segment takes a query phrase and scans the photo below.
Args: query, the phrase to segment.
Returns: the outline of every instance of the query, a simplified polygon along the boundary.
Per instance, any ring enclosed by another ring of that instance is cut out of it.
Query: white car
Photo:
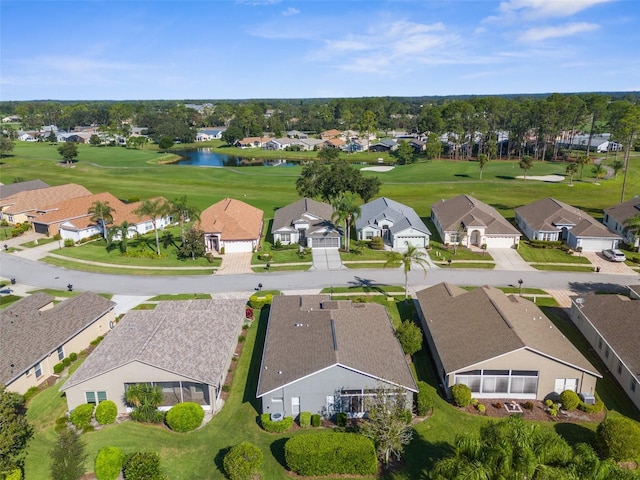
[[[616,262],[622,262],[626,261],[626,258],[623,252],[617,249],[607,249],[602,251],[603,256],[609,260],[609,261]]]

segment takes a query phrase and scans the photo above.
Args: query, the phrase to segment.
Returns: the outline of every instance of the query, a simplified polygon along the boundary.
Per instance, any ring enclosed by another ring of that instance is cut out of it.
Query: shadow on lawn
[[[554,425],[555,431],[567,441],[570,445],[575,447],[579,443],[586,443],[591,445],[595,445],[596,436],[595,435],[595,431],[580,425],[573,423],[563,422],[559,422]]]
[[[227,447],[219,450],[215,456],[213,460],[214,463],[216,467],[219,471],[221,475],[225,475],[224,464],[223,462],[226,455],[231,449],[231,447]]]
[[[243,402],[247,402],[251,404],[257,412],[261,411],[259,401],[256,397],[256,389],[258,381],[260,369],[260,364],[262,356],[270,307],[266,306],[261,309],[258,317],[254,322],[258,321],[257,328],[256,337],[249,367],[247,379],[243,396]]]
[[[285,451],[284,446],[288,438],[281,438],[271,443],[270,448],[271,452],[273,456],[280,465],[286,470],[287,466],[285,458]]]
[[[386,295],[382,287],[390,285],[377,283],[373,280],[367,279],[357,276],[355,276],[353,281],[348,282],[350,288],[362,288],[364,292],[376,292],[381,294]]]

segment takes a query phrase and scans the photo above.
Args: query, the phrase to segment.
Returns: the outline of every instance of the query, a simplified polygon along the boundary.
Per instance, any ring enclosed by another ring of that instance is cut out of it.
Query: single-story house
[[[320,133],[320,138],[323,140],[327,140],[329,139],[342,137],[342,132],[336,129],[329,129],[331,130],[327,130]]]
[[[426,248],[429,244],[431,233],[414,209],[383,196],[360,207],[360,217],[355,221],[358,240],[368,240],[379,235],[386,244],[397,250],[406,249],[406,244],[412,245],[419,248]]]
[[[594,151],[598,153],[604,153],[608,151],[622,151],[623,147],[620,143],[615,142],[611,140],[611,134],[607,133],[603,133],[605,134],[593,135],[589,144],[589,134],[574,135],[567,139],[563,139],[558,142],[558,146],[564,148],[570,148],[576,150],[581,150],[586,151],[588,145],[590,145],[590,151]]]
[[[512,225],[494,208],[469,195],[460,195],[447,200],[442,200],[432,205],[431,210],[431,218],[444,244],[462,243],[466,247],[474,246],[481,247],[485,244],[488,249],[501,248],[510,248],[518,245],[521,235],[519,231]]]
[[[47,188],[50,186],[42,181],[38,179],[37,180],[33,180],[14,183],[0,185],[0,199],[6,198],[21,192],[39,189]]]
[[[65,184],[62,185],[19,192],[0,200],[0,220],[5,220],[11,224],[25,223],[29,221],[28,214],[34,212],[40,208],[62,201],[92,194],[84,187],[77,184]]]
[[[435,365],[437,376],[444,390],[449,394],[452,386],[459,383],[467,384],[476,398],[541,399],[568,389],[594,395],[597,379],[602,377],[596,369],[551,322],[533,302],[516,295],[508,295],[493,287],[485,286],[469,291],[447,283],[442,283],[417,292],[417,309]]]
[[[291,130],[286,133],[289,138],[303,139],[307,139],[308,137],[309,136],[305,133],[297,130]]]
[[[323,149],[324,148],[331,148],[338,149],[342,150],[347,148],[347,144],[346,144],[345,140],[344,140],[340,138],[327,138],[329,139],[324,140],[322,144]]]
[[[370,303],[353,303],[348,300],[331,300],[330,295],[274,296],[270,310],[257,389],[257,398],[261,401],[262,412],[295,417],[301,412],[306,411],[329,418],[339,411],[354,417],[362,417],[367,411],[367,400],[379,389],[396,390],[407,396],[407,404],[412,405],[413,394],[418,390],[386,310],[382,305]]]
[[[583,211],[579,209],[552,198],[548,197],[515,209],[515,221],[526,237],[531,240],[552,241],[563,241],[572,249],[592,252],[607,249],[617,248],[619,242],[622,238],[608,230],[605,226]]]
[[[9,390],[23,394],[30,388],[41,384],[54,375],[54,366],[73,353],[78,353],[88,347],[93,340],[100,336],[104,336],[114,325],[114,309],[115,303],[91,292],[85,292],[80,295],[54,305],[54,297],[44,293],[36,293],[22,299],[0,311],[0,383],[5,384]]]
[[[311,151],[319,149],[322,145],[324,143],[323,140],[312,138],[301,138],[300,140],[300,144],[306,152],[307,151]]]
[[[341,244],[341,233],[331,220],[334,210],[330,204],[319,202],[308,198],[304,198],[275,211],[271,230],[274,243],[280,241],[282,245],[299,244],[304,247],[315,248],[339,248]]]
[[[353,153],[362,152],[367,151],[368,146],[366,141],[358,139],[353,139],[349,141],[349,142],[346,146],[346,151]]]
[[[619,295],[586,295],[582,297],[573,297],[570,315],[573,322],[583,335],[634,404],[640,411],[640,290],[636,285],[636,289],[630,288],[631,293],[630,297]]]
[[[207,252],[231,253],[246,252],[252,252],[259,248],[263,225],[263,211],[236,199],[226,198],[207,208],[201,213],[199,226],[204,232],[205,247]]]
[[[267,142],[272,139],[269,137],[246,137],[236,141],[234,146],[241,148],[262,148]]]
[[[369,146],[369,151],[374,152],[392,152],[398,150],[398,143],[396,139],[386,139],[378,142]]]
[[[632,218],[640,214],[640,197],[636,195],[634,198],[604,210],[603,223],[615,234],[620,235],[625,243],[636,248],[640,247],[640,234],[637,235],[627,227],[626,222]]]
[[[208,141],[215,139],[222,139],[222,134],[226,129],[226,127],[221,127],[222,128],[199,129],[196,135],[196,142]]]
[[[154,310],[128,312],[112,331],[69,378],[60,389],[66,394],[68,410],[72,410],[81,404],[90,403],[96,404],[105,400],[114,401],[121,415],[130,411],[124,400],[125,391],[130,384],[147,383],[161,386],[164,398],[159,409],[166,410],[177,403],[188,401],[199,403],[204,410],[215,410],[237,343],[245,315],[245,301],[236,299],[214,299],[160,302]]]
[[[36,132],[26,132],[21,134],[17,137],[19,141],[29,142],[37,142],[40,137],[40,135]]]
[[[300,140],[287,137],[283,137],[281,138],[274,138],[265,143],[262,148],[266,150],[284,150],[288,147],[296,145],[302,145]]]

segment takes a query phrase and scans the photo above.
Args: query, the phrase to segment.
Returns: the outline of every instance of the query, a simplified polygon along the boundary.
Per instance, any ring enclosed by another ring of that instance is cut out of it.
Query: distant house
[[[448,394],[453,385],[461,383],[469,386],[475,398],[521,399],[542,399],[566,390],[594,395],[597,379],[602,377],[594,367],[551,322],[535,304],[517,295],[508,295],[493,287],[486,286],[469,291],[447,283],[442,283],[417,292],[418,312],[435,365],[438,380]]]
[[[347,300],[332,301],[328,295],[295,296],[275,296],[270,309],[257,389],[257,397],[261,403],[263,413],[296,417],[301,412],[306,411],[329,418],[341,411],[352,417],[360,417],[366,414],[368,401],[378,389],[396,390],[407,396],[407,405],[412,405],[413,394],[418,390],[386,310],[383,306],[371,303],[353,303]]]
[[[75,184],[64,184],[64,185],[42,188],[18,192],[10,196],[0,199],[0,219],[6,220],[10,224],[24,223],[29,221],[28,214],[33,213],[42,207],[73,198],[89,195],[92,195],[85,187]]]
[[[278,241],[284,245],[299,244],[304,247],[315,248],[339,248],[341,244],[341,234],[331,220],[334,210],[331,205],[306,198],[304,198],[277,210],[276,209],[271,230],[274,243]]]
[[[229,299],[219,300],[195,300],[160,302],[153,311],[130,311],[69,378],[61,389],[66,395],[68,410],[72,410],[82,404],[89,403],[96,404],[105,400],[113,400],[122,415],[130,410],[124,402],[124,396],[128,386],[140,383],[150,383],[161,387],[163,396],[160,409],[165,410],[178,403],[188,401],[200,404],[204,410],[215,410],[235,350],[245,314],[245,301]]]
[[[604,249],[617,248],[619,242],[622,238],[608,230],[605,226],[583,211],[549,197],[515,209],[515,221],[527,238],[532,240],[551,241],[563,241],[571,248],[575,250],[580,248],[584,251],[600,251]]]
[[[20,182],[0,185],[0,200],[11,196],[21,192],[45,188],[49,188],[49,185],[42,181],[38,179],[36,180],[24,181]]]
[[[263,211],[241,201],[229,198],[225,198],[201,212],[199,225],[205,234],[204,239],[207,252],[233,253],[254,251],[259,247],[263,224]]]
[[[429,244],[431,233],[419,216],[412,208],[385,197],[382,197],[360,206],[360,216],[356,221],[356,232],[359,240],[369,240],[374,237],[382,237],[383,241],[394,249],[400,250],[405,249],[407,244],[420,248],[426,248]]]
[[[24,298],[0,311],[0,383],[5,384],[9,390],[23,394],[30,388],[41,384],[53,376],[57,376],[54,372],[54,366],[73,353],[79,353],[90,345],[91,341],[106,334],[113,327],[115,303],[91,292],[85,292],[78,296],[54,305],[54,297],[44,293],[37,293]]]
[[[327,130],[320,133],[320,138],[323,140],[327,140],[335,138],[338,138],[342,136],[342,132],[336,129],[329,129],[331,130]]]
[[[21,134],[17,137],[19,141],[29,142],[37,142],[40,136],[39,134],[30,132],[26,132]]]
[[[295,145],[299,145],[301,144],[300,140],[287,137],[281,138],[274,138],[265,143],[262,148],[266,150],[284,150],[288,147]]]
[[[392,152],[398,149],[398,143],[396,139],[385,139],[373,144],[369,146],[369,151],[374,152]]]
[[[317,150],[315,149],[321,148],[321,147],[324,142],[322,140],[313,138],[303,138],[301,139],[300,140],[300,144],[303,148],[303,150],[310,151]]]
[[[631,298],[619,295],[590,295],[572,298],[570,316],[573,322],[583,335],[634,404],[640,411],[640,289],[630,287]]]
[[[603,222],[609,229],[613,233],[621,236],[626,244],[639,248],[640,243],[640,234],[636,235],[627,227],[626,222],[637,215],[640,215],[640,197],[636,196],[634,198],[604,210]]]
[[[343,140],[339,138],[331,138],[324,140],[322,144],[324,148],[331,148],[338,149],[342,150],[342,149],[346,148],[346,142]]]
[[[466,247],[474,246],[479,247],[486,245],[489,249],[500,248],[510,248],[518,245],[521,236],[520,232],[507,221],[497,210],[469,195],[460,195],[449,199],[440,201],[431,206],[431,218],[444,244],[462,243]]]
[[[236,141],[234,145],[240,148],[262,148],[267,142],[272,139],[269,137],[246,137]]]
[[[223,133],[226,129],[226,127],[221,127],[219,128],[207,128],[198,130],[196,137],[196,142],[209,141],[215,139],[221,139]]]
[[[599,153],[604,153],[608,151],[622,151],[623,147],[622,145],[611,140],[611,134],[605,133],[606,134],[594,135],[592,136],[590,144],[590,150]],[[581,135],[575,135],[567,139],[559,140],[558,145],[563,148],[570,148],[576,150],[581,150],[586,151],[589,144],[589,134],[583,134]]]
[[[361,140],[357,139],[353,139],[348,142],[346,146],[346,150],[351,153],[363,152],[367,150],[367,143]]]
[[[303,139],[307,139],[308,135],[306,133],[296,130],[292,130],[287,132],[287,137],[292,138]]]

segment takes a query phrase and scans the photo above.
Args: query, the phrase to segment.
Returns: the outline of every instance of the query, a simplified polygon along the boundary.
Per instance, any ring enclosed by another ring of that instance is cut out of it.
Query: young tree
[[[520,168],[523,169],[524,173],[524,181],[526,181],[526,179],[527,171],[532,168],[533,164],[533,158],[529,155],[524,155],[520,161],[519,164]]]
[[[415,152],[412,146],[406,141],[401,141],[398,146],[398,148],[395,153],[395,156],[399,159],[399,164],[403,165],[413,163],[415,156]]]
[[[387,252],[387,260],[384,265],[385,268],[390,267],[395,267],[399,263],[402,265],[405,278],[405,302],[408,298],[408,274],[411,270],[412,263],[415,263],[423,269],[425,276],[427,275],[428,262],[426,253],[421,251],[416,247],[405,242],[407,249],[402,253],[394,251]]]
[[[168,214],[169,208],[166,201],[162,198],[158,198],[150,200],[146,200],[137,208],[132,212],[140,218],[145,217],[150,217],[154,228],[156,244],[157,255],[160,256],[160,245],[157,224],[159,219]]]
[[[576,162],[572,162],[567,165],[565,172],[569,175],[570,179],[570,184],[568,185],[573,186],[573,178],[575,174],[576,174],[578,170],[578,166]]]
[[[374,443],[379,460],[386,465],[391,461],[392,454],[397,460],[401,458],[405,445],[409,444],[413,435],[412,427],[408,423],[411,417],[411,413],[406,404],[406,394],[400,390],[389,390],[378,387],[367,412],[367,418],[360,427],[360,433],[371,439]]]
[[[91,214],[90,220],[99,224],[102,229],[103,237],[107,243],[109,242],[108,225],[113,222],[113,214],[116,211],[110,206],[108,201],[104,202],[99,200],[93,202],[87,213]]]
[[[23,396],[13,392],[6,391],[4,385],[0,384],[0,478],[6,472],[12,472],[13,470],[22,468],[25,450],[29,441],[32,437],[34,432],[26,417],[26,408]]]
[[[480,179],[482,179],[482,176],[484,168],[489,161],[489,156],[485,154],[479,154],[478,157],[478,162],[480,170]]]
[[[189,221],[200,220],[200,210],[196,207],[188,203],[186,195],[182,195],[169,202],[169,214],[178,218],[181,231],[181,237],[183,244],[185,241],[185,223]]]
[[[396,329],[396,335],[406,355],[412,355],[422,349],[423,338],[422,329],[411,320],[406,320],[401,322],[400,326]]]
[[[120,241],[119,248],[122,254],[127,252],[129,238],[128,237],[129,231],[132,225],[128,221],[124,220],[119,226],[113,227],[109,230],[110,235],[118,234],[120,237]]]
[[[325,163],[331,163],[339,160],[340,154],[340,150],[330,147],[323,147],[318,151],[317,155],[317,159]]]
[[[66,163],[68,164],[72,163],[74,159],[78,156],[78,148],[76,142],[65,142],[57,148],[58,153],[62,156]]]
[[[163,397],[162,388],[158,385],[153,386],[149,384],[144,383],[140,384],[131,385],[126,389],[125,396],[125,400],[127,404],[134,408],[131,414],[131,418],[140,422],[155,423],[161,422],[163,418],[157,407],[161,404]]]
[[[179,251],[179,256],[183,258],[191,257],[194,260],[205,255],[204,231],[191,227],[186,233]]]
[[[427,159],[432,160],[439,158],[442,152],[443,147],[442,142],[438,134],[433,132],[428,135],[427,140],[425,146],[425,150]]]
[[[592,172],[595,174],[596,182],[600,180],[606,174],[606,170],[600,163],[593,165]]]
[[[583,153],[578,154],[578,155],[576,159],[576,163],[579,165],[580,169],[580,180],[582,180],[583,176],[583,172],[585,165],[589,164],[590,163],[590,159]]]
[[[345,249],[348,253],[350,249],[350,234],[352,223],[358,219],[360,215],[360,209],[355,203],[355,199],[353,194],[347,193],[335,199],[332,203],[334,210],[331,220],[337,223],[344,221],[345,225]]]
[[[11,139],[1,134],[0,135],[0,158],[4,157],[6,155],[12,151],[14,147],[14,143],[11,140]]]
[[[69,429],[64,429],[59,433],[58,438],[50,454],[52,459],[51,470],[51,475],[54,480],[78,480],[85,472],[84,464],[87,456],[85,453],[85,446],[76,432]]]
[[[99,146],[102,142],[101,138],[96,134],[92,134],[89,140],[90,145],[95,146]]]
[[[614,178],[617,179],[618,172],[623,169],[624,164],[622,160],[614,160],[614,161],[611,166],[614,171]]]
[[[49,133],[49,134],[47,137],[47,141],[52,144],[58,143],[57,142],[57,137],[54,131],[52,129]]]

